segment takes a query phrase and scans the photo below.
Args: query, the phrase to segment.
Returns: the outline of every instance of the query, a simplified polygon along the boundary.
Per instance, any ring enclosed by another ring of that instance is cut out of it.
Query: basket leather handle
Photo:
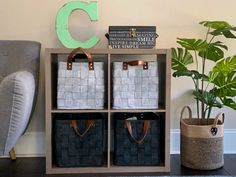
[[[70,124],[71,128],[73,128],[76,134],[82,138],[83,136],[84,138],[84,136],[90,129],[92,127],[95,125],[95,120],[88,120],[87,122],[85,131],[82,133],[80,133],[80,131],[77,125],[77,121],[75,120],[71,120]]]
[[[143,69],[146,70],[148,69],[148,62],[141,60],[132,60],[134,61],[124,62],[123,63],[123,70],[127,70],[128,69],[128,65],[133,66],[143,66]]]
[[[68,54],[67,63],[67,70],[72,70],[72,66],[73,58],[77,52],[81,51],[82,53],[86,55],[88,62],[88,66],[89,70],[94,70],[94,64],[91,54],[87,53],[89,52],[84,49],[79,47],[80,48],[77,48],[73,49],[69,55]]]
[[[181,111],[180,121],[181,120],[183,119],[183,114],[186,108],[188,111],[189,115],[189,119],[192,119],[192,112],[190,107],[188,106],[184,106]]]
[[[214,120],[213,127],[216,127],[218,123],[220,116],[222,117],[222,123],[224,123],[224,120],[225,116],[223,112],[221,112],[217,114]]]
[[[132,138],[137,144],[141,144],[147,135],[148,131],[150,127],[150,121],[148,120],[144,120],[143,131],[143,132],[142,136],[140,140],[137,140],[137,139],[133,134],[131,122],[130,120],[125,120],[125,128],[127,128],[129,133]]]

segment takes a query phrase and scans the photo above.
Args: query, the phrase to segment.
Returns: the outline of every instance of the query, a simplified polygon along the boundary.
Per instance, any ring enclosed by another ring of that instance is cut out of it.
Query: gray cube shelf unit
[[[88,49],[95,61],[103,61],[105,64],[105,105],[104,109],[94,110],[91,109],[87,110],[77,109],[69,110],[57,109],[57,81],[58,61],[66,61],[66,58],[71,51],[71,49],[61,48],[46,48],[45,69],[45,116],[46,136],[45,140],[46,150],[46,173],[49,174],[78,173],[111,173],[134,172],[170,172],[170,91],[171,69],[171,54],[170,49]],[[104,163],[102,166],[90,167],[59,167],[55,165],[53,142],[53,120],[63,114],[76,114],[78,113],[102,113],[104,116],[106,121],[105,136],[106,140],[104,154]],[[114,127],[113,125],[114,113],[126,113],[131,112],[135,113],[152,112],[159,114],[162,121],[162,139],[160,147],[161,147],[161,163],[157,166],[118,166],[113,163],[114,137]],[[116,61],[132,60],[143,59],[147,61],[158,61],[159,89],[159,94],[158,109],[112,109],[112,63]]]

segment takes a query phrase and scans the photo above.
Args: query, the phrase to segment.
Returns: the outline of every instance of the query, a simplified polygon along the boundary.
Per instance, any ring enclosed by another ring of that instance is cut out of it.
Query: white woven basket
[[[116,109],[154,109],[158,108],[158,99],[159,95],[158,88],[158,63],[153,61],[152,62],[138,61],[132,61],[128,62],[114,62],[113,65],[113,108]]]
[[[87,53],[84,49],[79,48],[73,50],[69,56],[67,62],[59,62],[58,72],[57,93],[57,108],[60,109],[103,109],[104,107],[104,62],[93,62],[91,55]],[[77,62],[79,63],[72,62],[73,55],[79,50],[80,50],[87,55],[88,62]]]

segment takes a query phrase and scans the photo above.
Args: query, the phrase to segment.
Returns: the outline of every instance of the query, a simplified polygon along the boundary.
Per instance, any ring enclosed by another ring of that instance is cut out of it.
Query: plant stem
[[[205,113],[204,108],[205,110],[204,106],[205,107],[203,100],[201,103],[201,108],[202,116],[203,120],[205,117]],[[206,61],[205,57],[205,55],[202,61],[203,62],[202,65],[203,65],[202,68],[202,74],[204,74],[205,70],[205,59]],[[203,90],[204,88],[204,81],[202,77],[201,83],[202,97],[203,98],[204,94],[203,96],[204,92]]]
[[[210,39],[209,43],[210,45],[215,36],[211,36],[213,37]]]
[[[210,28],[209,26],[207,31],[205,40],[207,41],[209,32],[210,32],[211,26]]]
[[[198,59],[196,50],[194,50],[195,57],[196,65],[196,69],[198,72]]]
[[[216,101],[216,96],[214,96],[212,100],[211,98],[211,104],[209,104],[209,108],[207,118],[208,120],[210,117],[213,106]],[[214,85],[214,87],[213,90],[215,87]]]
[[[199,99],[198,98],[196,99],[197,105],[197,117],[199,120],[200,114],[199,103]],[[196,79],[195,86],[196,92],[199,93],[199,81],[200,80]],[[196,63],[196,69],[198,72],[198,59],[196,50],[194,50]]]
[[[207,118],[208,120],[210,117],[210,115],[212,110],[212,106],[209,106],[209,108]]]
[[[197,80],[198,82],[197,78],[196,80],[192,77],[191,77],[195,86],[195,89],[198,93],[198,87]],[[199,100],[200,99],[196,98],[197,104],[197,117],[199,120]]]
[[[212,106],[209,106],[209,108],[207,118],[207,125],[209,125],[209,120],[212,109]]]
[[[211,107],[210,109],[211,106],[206,106],[205,110],[204,114],[205,112],[205,116],[208,110],[208,117],[210,112]],[[207,126],[209,122],[209,118],[207,118]]]
[[[213,40],[215,36],[213,35],[211,39],[210,39],[206,48],[206,50],[203,58],[202,59],[202,73],[204,76],[205,72],[205,67],[206,61],[208,50],[209,45],[210,45]],[[202,113],[201,117],[204,119],[206,115],[206,110],[204,102],[202,100],[201,105],[201,113]],[[202,76],[201,82],[202,98],[204,97],[204,79]],[[206,39],[205,40],[207,41],[210,29],[209,27],[206,35]],[[209,108],[209,110],[208,115],[211,111],[211,108]]]

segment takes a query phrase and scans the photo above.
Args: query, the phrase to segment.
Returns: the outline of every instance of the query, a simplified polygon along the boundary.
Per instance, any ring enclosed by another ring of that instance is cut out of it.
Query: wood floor
[[[45,158],[41,157],[42,158],[19,158],[18,157],[16,161],[12,161],[9,159],[0,159],[0,177],[83,177],[88,177],[111,176],[190,176],[194,175],[209,176],[209,175],[216,176],[236,176],[236,154],[232,154],[234,155],[225,155],[225,163],[224,167],[216,170],[208,171],[204,171],[192,170],[181,166],[180,163],[180,159],[179,155],[171,155],[171,172],[169,173],[144,173],[112,174],[84,174],[62,175],[45,175]]]

